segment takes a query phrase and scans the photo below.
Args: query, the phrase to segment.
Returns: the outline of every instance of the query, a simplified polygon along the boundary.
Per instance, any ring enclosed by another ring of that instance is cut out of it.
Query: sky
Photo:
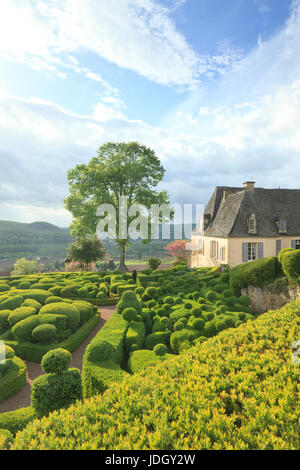
[[[300,188],[300,0],[0,0],[0,219],[23,222],[46,221],[65,227],[71,222],[72,216],[64,207],[63,199],[68,195],[67,170],[81,163],[88,163],[103,143],[110,141],[137,141],[153,149],[167,172],[159,188],[167,190],[173,204],[206,204],[216,185],[241,186],[245,180],[253,179],[258,187],[273,188]]]

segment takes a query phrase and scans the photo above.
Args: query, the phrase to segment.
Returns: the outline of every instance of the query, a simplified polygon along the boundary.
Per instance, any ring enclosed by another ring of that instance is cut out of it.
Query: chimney
[[[255,183],[254,181],[248,181],[243,183],[244,189],[245,190],[247,190],[254,191]]]

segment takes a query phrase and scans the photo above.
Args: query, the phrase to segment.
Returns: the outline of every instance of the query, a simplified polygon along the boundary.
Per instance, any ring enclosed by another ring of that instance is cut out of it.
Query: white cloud
[[[80,58],[79,54],[85,51],[93,53],[123,68],[129,69],[153,81],[164,85],[191,86],[196,84],[201,74],[221,72],[239,58],[237,52],[228,49],[213,57],[205,56],[199,57],[176,26],[171,16],[173,9],[182,6],[184,2],[180,1],[168,8],[155,0],[0,0],[0,54],[6,59],[25,63],[35,69],[42,71],[45,64],[48,71],[60,76],[62,68],[71,67],[79,73],[84,73],[88,78],[103,82],[97,70],[85,71],[79,64]]]
[[[216,99],[204,100],[205,93],[192,94],[188,105],[183,104],[162,127],[151,126],[141,121],[127,119],[124,114],[126,109],[117,95],[102,96],[92,116],[82,116],[72,113],[53,103],[33,98],[24,100],[2,94],[0,101],[0,162],[2,173],[0,192],[1,207],[0,219],[9,214],[8,207],[17,220],[23,217],[21,206],[27,206],[33,218],[40,210],[53,221],[57,210],[57,223],[63,226],[62,219],[62,200],[67,194],[66,171],[79,163],[87,163],[96,153],[98,147],[106,141],[125,141],[136,140],[154,149],[161,159],[167,171],[162,186],[169,191],[172,202],[206,202],[215,185],[240,185],[246,179],[254,177],[260,187],[299,187],[300,159],[300,70],[298,58],[298,45],[300,41],[300,2],[296,2],[290,18],[287,23],[277,35],[264,42],[244,59],[238,68],[234,69],[230,76],[225,76],[216,92]],[[153,2],[139,0],[140,5],[148,7]]]
[[[255,4],[256,3],[258,8],[258,12],[261,14],[269,13],[273,10],[272,9],[270,0],[255,0]]]

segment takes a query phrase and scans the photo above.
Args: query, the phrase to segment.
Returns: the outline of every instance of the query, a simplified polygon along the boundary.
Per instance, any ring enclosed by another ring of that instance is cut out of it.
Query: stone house
[[[220,186],[216,188],[205,209],[202,223],[203,229],[201,233],[197,227],[191,234],[191,267],[216,266],[223,264],[227,264],[232,267],[242,263],[270,256],[276,256],[282,248],[290,247],[300,249],[300,189],[272,189],[256,188],[254,182],[247,182],[241,187],[232,187]]]

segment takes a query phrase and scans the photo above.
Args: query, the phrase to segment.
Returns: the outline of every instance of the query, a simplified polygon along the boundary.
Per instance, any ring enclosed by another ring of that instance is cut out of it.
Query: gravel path
[[[27,378],[26,383],[20,391],[0,403],[0,413],[10,411],[29,406],[31,401],[31,386],[34,379],[44,373],[41,368],[40,364],[31,362],[26,362],[27,368]],[[103,326],[107,320],[111,317],[115,310],[115,305],[110,306],[101,307],[101,318],[99,323],[91,332],[76,350],[72,354],[72,360],[69,367],[75,367],[81,370],[82,368],[82,359],[86,348],[92,339]]]

